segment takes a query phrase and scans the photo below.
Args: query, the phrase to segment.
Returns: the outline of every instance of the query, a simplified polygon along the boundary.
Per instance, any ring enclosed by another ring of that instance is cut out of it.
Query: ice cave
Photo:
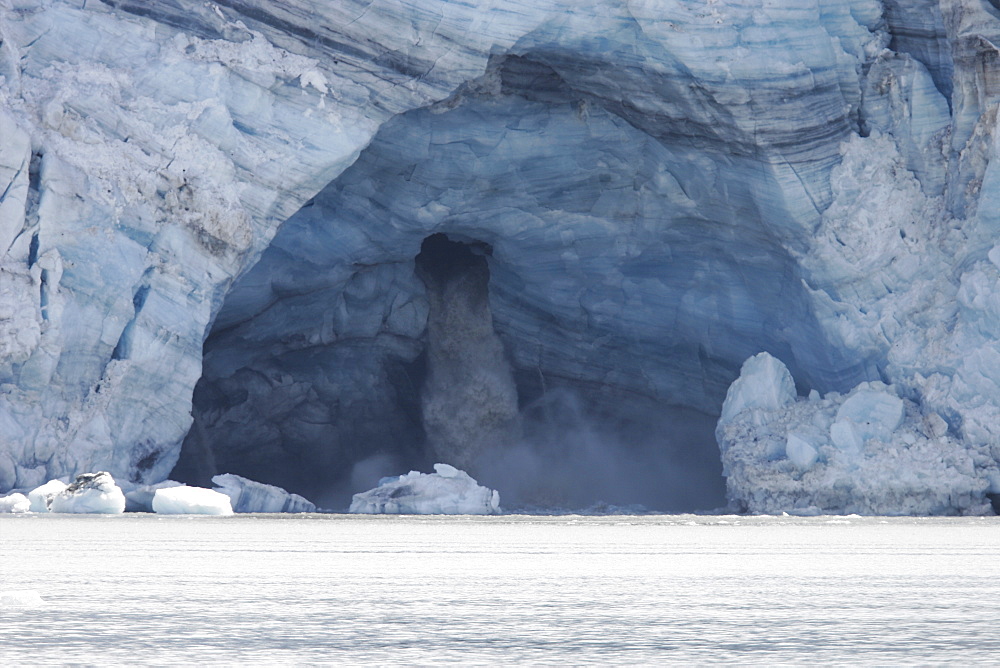
[[[223,472],[274,485],[336,510],[384,477],[440,463],[467,471],[515,508],[580,510],[600,504],[670,512],[717,509],[762,513],[987,514],[1000,487],[1000,283],[998,140],[1000,11],[984,0],[817,0],[789,5],[761,0],[548,0],[524,3],[375,0],[148,0],[0,0],[0,494],[99,469],[134,487],[171,479],[200,486]]]

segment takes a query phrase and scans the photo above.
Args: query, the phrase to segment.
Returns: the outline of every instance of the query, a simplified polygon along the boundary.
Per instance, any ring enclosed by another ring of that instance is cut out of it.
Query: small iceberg
[[[213,515],[234,515],[229,496],[210,489],[181,485],[156,489],[152,499],[152,510],[159,514],[190,514]]]
[[[13,493],[0,498],[0,513],[7,514],[18,514],[30,512],[30,503],[28,499],[24,494],[18,493]]]
[[[95,473],[86,473],[78,475],[75,481],[52,498],[49,510],[54,513],[74,513],[119,514],[124,512],[126,500],[122,491],[116,484],[110,473],[104,471]]]
[[[307,513],[316,511],[316,506],[302,496],[290,493],[282,488],[250,480],[234,474],[229,473],[213,476],[212,481],[216,486],[215,491],[225,494],[230,498],[233,510],[238,513]]]
[[[30,608],[43,606],[44,602],[38,592],[31,590],[12,590],[8,591],[0,591],[0,610],[4,609],[19,608]]]
[[[439,463],[434,465],[435,473],[426,474],[415,471],[396,477],[383,478],[377,488],[354,495],[349,512],[365,514],[436,514],[457,515],[461,514],[480,515],[498,514],[500,510],[498,492],[479,485],[468,474],[449,465]]]

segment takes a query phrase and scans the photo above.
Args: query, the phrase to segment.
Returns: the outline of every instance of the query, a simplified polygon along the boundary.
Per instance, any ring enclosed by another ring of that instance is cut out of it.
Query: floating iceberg
[[[125,493],[126,501],[126,511],[133,512],[154,512],[152,503],[156,490],[181,486],[184,484],[170,479],[159,483],[141,486]]]
[[[989,514],[991,507],[986,495],[997,476],[996,467],[986,448],[972,448],[948,435],[945,420],[898,396],[894,387],[877,381],[862,383],[845,395],[830,393],[823,397],[795,398],[791,378],[781,362],[764,352],[748,360],[727,398],[717,430],[730,500],[738,510],[757,513],[823,514]]]
[[[11,590],[9,591],[0,591],[0,610],[14,608],[28,608],[41,606],[44,602],[40,595],[35,590]]]
[[[152,501],[152,507],[155,512],[161,514],[191,514],[214,515],[232,515],[233,511],[229,496],[210,489],[181,485],[179,486],[163,487],[155,491]]]
[[[212,482],[216,484],[215,491],[225,494],[230,498],[233,510],[238,513],[292,513],[315,512],[317,507],[302,496],[288,492],[282,488],[250,480],[234,474],[213,475]]]
[[[124,512],[126,501],[122,490],[118,487],[110,473],[103,472],[79,474],[75,481],[53,497],[49,508],[52,513],[80,513],[119,514]]]
[[[27,513],[30,509],[30,503],[28,499],[25,495],[18,493],[14,493],[0,498],[0,513]]]
[[[468,474],[449,465],[439,463],[434,465],[435,474],[425,474],[415,471],[396,477],[384,478],[375,489],[354,495],[349,512],[372,514],[442,514],[455,515],[462,514],[479,515],[496,514],[500,512],[498,492],[478,485]]]
[[[67,485],[59,479],[48,481],[42,485],[31,490],[27,496],[29,500],[31,512],[45,513],[50,511],[51,504],[54,497],[66,489]]]

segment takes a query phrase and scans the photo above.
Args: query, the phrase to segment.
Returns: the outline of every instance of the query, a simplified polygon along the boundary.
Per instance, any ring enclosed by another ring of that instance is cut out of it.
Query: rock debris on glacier
[[[86,473],[77,475],[75,480],[63,490],[54,495],[49,506],[49,511],[53,513],[116,514],[124,513],[126,502],[124,494],[109,473],[103,471],[95,473]]]

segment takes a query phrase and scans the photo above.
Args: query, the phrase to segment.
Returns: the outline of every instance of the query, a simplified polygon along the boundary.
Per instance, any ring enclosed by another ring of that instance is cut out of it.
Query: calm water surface
[[[682,516],[546,517],[507,516],[490,518],[308,516],[165,517],[152,515],[96,516],[35,516],[0,516],[0,591],[35,590],[45,602],[41,608],[0,607],[0,665],[36,664],[323,663],[429,664],[434,663],[862,663],[869,664],[1000,662],[1000,634],[995,630],[1000,589],[1000,519],[775,518]]]

